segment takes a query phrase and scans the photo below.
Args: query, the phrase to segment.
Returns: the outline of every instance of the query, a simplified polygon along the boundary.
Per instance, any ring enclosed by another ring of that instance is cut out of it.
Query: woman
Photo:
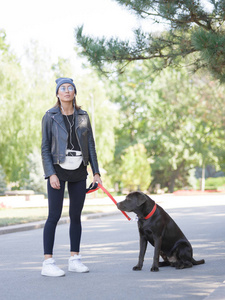
[[[41,274],[45,276],[64,276],[65,272],[56,265],[53,257],[53,249],[56,225],[61,215],[63,204],[65,182],[68,181],[68,189],[70,201],[69,215],[70,217],[70,246],[71,256],[69,259],[69,265],[68,270],[74,272],[89,272],[89,268],[81,262],[80,248],[81,230],[81,213],[83,208],[86,192],[87,165],[90,161],[94,177],[93,184],[97,182],[102,183],[99,170],[92,130],[87,112],[80,109],[76,102],[76,97],[77,91],[72,79],[68,78],[60,78],[56,80],[56,95],[58,99],[56,106],[47,111],[42,120],[42,159],[46,179],[47,179],[48,192],[49,214],[44,229],[43,239],[44,241],[44,252],[45,260],[44,260]]]

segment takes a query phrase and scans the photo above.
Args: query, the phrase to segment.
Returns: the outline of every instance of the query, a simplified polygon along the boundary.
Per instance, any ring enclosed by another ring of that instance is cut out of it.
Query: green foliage
[[[188,175],[187,171],[195,166],[212,163],[216,166],[218,162],[217,149],[224,149],[224,138],[222,138],[224,131],[224,105],[225,99],[222,92],[224,88],[213,82],[205,75],[200,78],[196,75],[190,80],[187,72],[176,72],[168,69],[162,73],[160,77],[153,83],[152,90],[155,95],[155,104],[152,108],[149,114],[150,126],[150,132],[149,145],[146,146],[154,157],[153,174],[161,169],[161,177],[163,173],[164,180],[167,178],[170,191],[172,190],[182,173],[184,177]],[[222,111],[222,115],[218,112],[219,106]],[[183,180],[183,185],[186,186],[186,180]],[[221,157],[225,157],[224,150]],[[157,180],[156,173],[154,179]],[[167,177],[170,173],[170,178]]]
[[[32,190],[36,193],[45,194],[47,194],[46,184],[46,180],[42,180],[44,179],[42,163],[41,154],[40,149],[37,148],[33,150],[33,152],[28,155],[27,160],[27,169],[24,175],[25,179],[27,177],[26,174],[29,174],[29,176],[25,181],[23,188],[28,190]]]
[[[1,57],[3,55],[7,55],[9,49],[9,45],[6,42],[6,34],[4,30],[0,29],[0,53]]]
[[[224,49],[225,41],[224,32],[222,31],[210,32],[206,31],[202,28],[197,29],[192,35],[192,43],[195,49],[199,52],[202,59],[202,64],[209,69],[209,70],[216,78],[219,75],[220,82],[225,82],[225,53]]]
[[[6,190],[7,186],[5,178],[5,174],[3,169],[0,165],[0,195],[4,195],[4,193]]]
[[[215,165],[219,168],[221,163],[225,159],[224,128],[225,121],[224,94],[224,87],[213,81],[209,76],[201,74],[201,77],[196,74],[191,81],[188,72],[183,68],[179,72],[169,68],[160,73],[158,76],[152,74],[148,75],[148,70],[149,64],[137,62],[130,65],[125,73],[112,81],[110,86],[113,90],[112,98],[117,104],[119,108],[119,118],[120,122],[116,129],[116,148],[115,157],[116,169],[120,171],[121,157],[127,147],[134,144],[142,143],[147,150],[147,154],[151,159],[152,176],[153,177],[151,185],[153,189],[156,184],[160,183],[162,188],[167,188],[172,192],[175,188],[181,188],[189,185],[189,171],[196,166],[202,166],[203,163],[211,163]]]
[[[1,121],[0,126],[0,130],[3,134],[0,137],[0,162],[6,175],[7,182],[18,182],[18,187],[22,186],[28,174],[25,175],[27,169],[28,159],[28,155],[32,152],[34,147],[40,147],[41,127],[41,119],[46,107],[46,100],[49,96],[48,92],[49,90],[48,81],[45,76],[40,74],[44,71],[40,69],[43,65],[36,58],[37,53],[35,53],[36,48],[35,44],[33,54],[31,52],[32,48],[31,46],[29,58],[33,64],[33,69],[27,70],[27,77],[25,76],[19,63],[14,55],[10,51],[4,52],[0,58],[0,105],[1,103],[0,117]]]
[[[71,63],[69,59],[65,59],[61,57],[58,57],[58,61],[57,63],[52,65],[52,69],[54,73],[56,78],[63,77],[73,77],[73,71],[71,65]]]
[[[77,28],[75,32],[76,40],[80,48],[80,54],[88,58],[89,62],[98,70],[103,73],[108,73],[116,70],[120,73],[123,72],[125,67],[132,61],[161,59],[158,68],[162,69],[169,66],[177,67],[186,57],[186,62],[195,71],[201,68],[206,68],[212,73],[214,77],[225,83],[224,66],[225,57],[224,38],[224,25],[225,5],[223,0],[217,1],[202,1],[196,0],[168,1],[158,0],[160,1],[119,0],[115,1],[137,15],[137,18],[142,18],[149,21],[149,27],[151,31],[152,23],[165,24],[160,33],[145,32],[140,28],[134,30],[134,41],[122,41],[117,38],[105,39],[107,38],[91,38],[83,34],[83,26]]]
[[[88,111],[95,130],[96,140],[96,145],[100,166],[102,170],[106,169],[109,162],[113,160],[114,148],[114,125],[116,122],[116,117],[113,106],[106,97],[102,85],[94,74],[81,76],[76,80],[72,70],[71,63],[67,60],[59,58],[57,63],[50,68],[47,55],[36,42],[32,42],[26,53],[26,67],[22,67],[6,45],[2,43],[2,54],[0,58],[0,102],[1,106],[0,115],[1,120],[0,129],[2,133],[0,137],[0,162],[6,175],[7,183],[14,182],[17,189],[21,188],[32,189],[36,192],[45,192],[45,181],[43,177],[42,163],[37,149],[40,149],[41,143],[41,121],[43,116],[47,109],[51,108],[56,103],[55,88],[55,79],[60,76],[74,78],[78,91],[78,103],[84,109]],[[93,108],[91,104],[93,98]],[[2,40],[4,42],[4,34]]]
[[[212,190],[221,188],[225,189],[225,177],[215,177],[217,178],[210,177],[205,180],[205,189],[208,190]],[[200,179],[197,184],[197,188],[200,189]]]
[[[129,61],[133,61],[132,57],[129,53],[136,51],[129,45],[129,41],[119,41],[119,39],[115,39],[111,38],[110,40],[106,40],[106,38],[99,39],[99,38],[94,39],[90,37],[84,37],[82,34],[83,30],[83,26],[80,27],[75,30],[75,33],[78,44],[82,45],[83,48],[82,55],[88,58],[88,60],[92,65],[96,67],[96,70],[106,74],[109,73],[105,69],[105,65],[110,67],[115,72],[118,68],[119,64],[120,74],[124,67],[124,61],[128,60]],[[115,60],[117,62],[114,64]]]
[[[139,189],[143,191],[147,190],[150,184],[151,180],[151,170],[150,165],[148,161],[147,152],[143,144],[136,144],[136,145],[128,147],[124,153],[121,158],[121,166],[119,170],[121,174],[121,180],[124,188],[128,188],[130,191]]]
[[[81,108],[87,111],[89,115],[92,124],[92,128],[95,136],[96,147],[99,163],[101,168],[107,170],[108,163],[113,160],[115,143],[114,128],[117,121],[117,116],[116,111],[111,102],[107,98],[102,84],[94,73],[88,75],[82,76],[76,80],[76,84],[78,91],[78,95],[77,99],[78,105],[81,105]]]
[[[190,186],[190,170],[197,166],[212,164],[218,169],[225,169],[225,142],[224,138],[225,120],[225,88],[206,74],[197,73],[191,77],[185,68],[178,70],[168,68],[162,72],[154,73],[150,70],[161,68],[162,64],[161,60],[143,62],[139,60],[128,65],[127,71],[120,75],[111,75],[111,82],[103,78],[99,79],[94,72],[75,78],[70,62],[61,58],[51,69],[48,64],[48,58],[44,51],[40,51],[36,43],[32,43],[26,55],[28,67],[23,69],[5,42],[5,36],[2,32],[0,36],[0,99],[1,108],[0,113],[1,122],[0,127],[0,159],[6,182],[16,182],[16,188],[24,187],[33,189],[38,192],[44,191],[45,187],[39,149],[41,144],[41,120],[46,110],[53,106],[56,101],[55,92],[55,79],[59,76],[69,76],[74,78],[78,93],[77,101],[89,114],[96,139],[96,147],[103,180],[106,186],[112,186],[116,182],[121,182],[126,188],[135,189],[139,187],[143,190],[160,182],[162,188],[174,189]],[[142,47],[142,38],[136,41]],[[192,173],[191,184],[195,185]],[[179,45],[174,48],[179,49]]]

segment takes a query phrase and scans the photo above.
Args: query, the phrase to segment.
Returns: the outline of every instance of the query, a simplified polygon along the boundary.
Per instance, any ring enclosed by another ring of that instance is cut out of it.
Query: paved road
[[[135,272],[131,268],[137,263],[138,251],[138,234],[136,222],[128,222],[120,212],[116,215],[84,221],[81,252],[84,261],[90,269],[90,273],[84,274],[68,273],[67,268],[67,261],[69,252],[68,223],[57,227],[55,247],[55,258],[57,262],[66,272],[66,276],[61,278],[49,278],[40,276],[42,259],[42,229],[0,235],[0,296],[2,300],[15,299],[31,300],[74,299],[90,300],[159,299],[182,299],[186,300],[195,299],[225,299],[225,287],[223,283],[225,279],[225,203],[218,201],[215,206],[209,205],[203,206],[194,201],[193,204],[170,208],[167,202],[166,210],[175,220],[192,244],[195,259],[206,259],[206,264],[183,270],[177,270],[171,267],[161,268],[159,272],[154,273],[149,271],[152,262],[153,248],[150,244],[146,254],[143,270]]]

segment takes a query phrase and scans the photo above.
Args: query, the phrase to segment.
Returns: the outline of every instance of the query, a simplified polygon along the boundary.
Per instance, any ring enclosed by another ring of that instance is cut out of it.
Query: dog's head
[[[131,212],[135,212],[137,215],[140,210],[140,208],[147,200],[151,199],[148,196],[141,192],[136,191],[136,192],[129,193],[128,195],[127,195],[125,200],[118,203],[117,204],[118,209],[122,211]]]

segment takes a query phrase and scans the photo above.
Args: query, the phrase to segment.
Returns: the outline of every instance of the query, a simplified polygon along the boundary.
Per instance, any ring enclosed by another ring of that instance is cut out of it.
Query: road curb
[[[0,235],[12,233],[25,231],[43,228],[45,224],[46,220],[41,220],[43,221],[39,221],[22,224],[8,226],[2,227],[0,229]],[[101,213],[89,214],[85,214],[81,216],[81,220],[84,221],[91,219],[99,218],[104,217],[111,216],[109,215],[119,214],[119,212],[118,211],[114,211],[112,212]],[[69,223],[70,221],[69,217],[64,217],[59,220],[58,225]]]

